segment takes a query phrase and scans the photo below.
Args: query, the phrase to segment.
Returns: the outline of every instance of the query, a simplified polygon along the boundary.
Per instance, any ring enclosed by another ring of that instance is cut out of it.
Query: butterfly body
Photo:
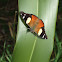
[[[22,12],[20,14],[22,18],[32,31],[34,32],[39,36],[44,39],[47,39],[46,33],[45,32],[44,25],[43,21],[39,19],[39,18],[32,14],[29,14]]]

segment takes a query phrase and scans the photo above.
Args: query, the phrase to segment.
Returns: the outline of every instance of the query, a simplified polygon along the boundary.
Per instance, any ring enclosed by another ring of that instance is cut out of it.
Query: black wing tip
[[[43,39],[48,39],[47,36]]]
[[[48,39],[48,38],[45,32],[42,32],[40,36],[42,39]]]
[[[47,35],[46,35],[44,27],[42,27],[43,32],[42,32],[40,36],[41,36],[42,39],[48,39]]]
[[[48,39],[47,35],[46,37],[45,35],[44,38],[40,37],[43,39]]]

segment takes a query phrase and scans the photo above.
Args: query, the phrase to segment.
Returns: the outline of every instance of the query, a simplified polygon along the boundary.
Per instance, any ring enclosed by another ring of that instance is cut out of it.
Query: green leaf
[[[41,39],[37,37],[30,32],[27,32],[27,28],[26,27],[23,23],[20,18],[20,15],[18,21],[18,25],[17,36],[16,43],[13,54],[12,62],[49,62],[51,54],[53,50],[53,46],[54,42],[52,41],[54,41],[55,27],[57,14],[58,4],[58,0],[18,0],[18,4],[19,12],[21,11],[25,11],[23,12],[33,14],[37,16],[41,19],[43,20],[45,26],[45,30],[48,37],[48,39],[47,40],[43,39]]]

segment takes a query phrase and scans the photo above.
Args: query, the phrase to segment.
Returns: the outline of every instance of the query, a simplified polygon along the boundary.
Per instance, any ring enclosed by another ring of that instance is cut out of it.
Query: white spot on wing
[[[26,16],[23,16],[23,20],[25,17]]]
[[[23,19],[25,18],[26,14],[24,14]]]
[[[27,24],[31,21],[31,18],[29,16],[26,21],[26,25]]]
[[[42,29],[39,29],[38,36],[40,36],[42,32]]]
[[[22,13],[21,14],[22,16]]]
[[[45,39],[47,39],[46,37]]]
[[[41,37],[44,38],[45,34]]]

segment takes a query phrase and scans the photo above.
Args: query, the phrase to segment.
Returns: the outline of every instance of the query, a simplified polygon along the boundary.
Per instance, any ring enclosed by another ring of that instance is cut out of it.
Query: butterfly
[[[47,36],[45,32],[44,25],[43,21],[36,16],[32,14],[24,13],[22,10],[20,13],[21,18],[23,19],[27,26],[29,26],[29,28],[31,31],[32,32],[33,32],[43,39],[47,39]]]

